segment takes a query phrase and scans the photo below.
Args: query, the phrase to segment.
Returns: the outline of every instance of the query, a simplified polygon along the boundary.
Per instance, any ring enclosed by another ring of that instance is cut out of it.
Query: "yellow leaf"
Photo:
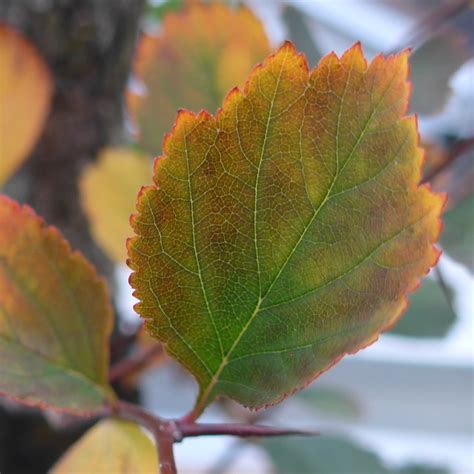
[[[52,469],[50,474],[128,474],[147,474],[159,472],[157,451],[152,441],[137,424],[119,419],[106,419],[98,423],[83,436],[78,442],[73,445]]]
[[[102,151],[96,164],[88,167],[83,174],[80,181],[81,198],[84,209],[91,223],[91,228],[94,238],[112,260],[125,263],[126,253],[126,240],[129,235],[129,218],[134,210],[135,198],[137,193],[141,186],[148,183],[151,178],[151,163],[146,155],[126,148],[107,148]]]
[[[0,186],[5,182],[28,155],[31,151],[41,132],[48,113],[53,86],[48,68],[32,44],[16,31],[5,25],[0,25]]]
[[[105,403],[115,397],[107,381],[107,372],[109,364],[109,340],[113,323],[113,316],[105,281],[97,276],[94,268],[80,253],[73,251],[57,229],[46,225],[28,206],[22,206],[6,197],[0,195],[0,394],[4,394],[26,404],[82,413],[100,411]]]

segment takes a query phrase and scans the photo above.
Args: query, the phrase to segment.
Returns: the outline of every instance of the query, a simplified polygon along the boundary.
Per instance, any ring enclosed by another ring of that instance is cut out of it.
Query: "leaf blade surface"
[[[79,183],[81,198],[81,202],[91,224],[91,230],[95,240],[107,254],[111,260],[121,263],[125,262],[126,256],[126,247],[125,243],[129,233],[129,218],[133,210],[133,203],[137,192],[143,184],[150,180],[151,160],[143,153],[126,148],[116,147],[107,147],[100,152],[97,162],[87,167],[82,174]]]
[[[408,103],[407,53],[385,58],[378,56],[368,66],[358,44],[339,58],[328,54],[312,72],[288,42],[253,71],[242,92],[234,88],[216,116],[181,112],[171,135],[164,143],[164,156],[155,162],[155,187],[144,188],[138,198],[138,214],[132,221],[137,236],[129,244],[131,283],[140,302],[136,309],[147,321],[148,330],[167,344],[167,350],[194,374],[200,386],[197,414],[218,395],[227,395],[252,408],[276,403],[293,391],[304,386],[346,354],[354,352],[373,342],[381,331],[395,323],[406,305],[405,294],[416,286],[419,278],[437,261],[438,253],[432,245],[439,235],[439,216],[444,200],[425,187],[418,187],[422,157],[414,118],[404,117]]]
[[[112,327],[112,313],[105,284],[96,274],[92,266],[77,252],[72,252],[67,243],[56,229],[49,227],[27,206],[22,207],[4,196],[0,196],[0,357],[2,364],[0,371],[0,392],[27,404],[52,407],[75,412],[88,412],[100,409],[108,399],[113,399],[113,394],[107,382],[108,358],[108,341]]]

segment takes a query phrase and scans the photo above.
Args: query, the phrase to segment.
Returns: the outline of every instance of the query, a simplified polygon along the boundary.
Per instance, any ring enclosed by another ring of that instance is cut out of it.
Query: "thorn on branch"
[[[179,421],[175,423],[181,438],[203,436],[226,435],[241,437],[268,437],[293,435],[306,436],[315,436],[320,433],[311,431],[295,429],[271,427],[269,426],[232,423],[228,424],[220,424],[190,423]]]

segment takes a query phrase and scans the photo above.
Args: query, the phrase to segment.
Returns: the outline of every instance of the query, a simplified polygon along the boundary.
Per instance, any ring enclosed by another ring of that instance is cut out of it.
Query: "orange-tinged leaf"
[[[258,19],[245,7],[233,8],[216,3],[204,5],[198,1],[187,6],[182,12],[169,14],[165,16],[159,36],[144,35],[138,49],[134,70],[135,74],[143,83],[146,89],[145,98],[130,92],[128,100],[132,115],[138,123],[140,143],[155,156],[161,152],[163,135],[167,132],[175,117],[177,110],[184,107],[194,110],[204,109],[214,111],[219,107],[227,91],[232,87],[243,82],[251,68],[269,53],[268,41],[262,26]]]
[[[137,236],[129,241],[131,283],[140,302],[136,307],[152,333],[167,345],[167,351],[192,372],[201,387],[195,415],[218,395],[226,395],[252,408],[272,404],[307,384],[347,353],[353,353],[376,340],[380,332],[394,324],[406,306],[406,295],[437,260],[439,253],[433,246],[441,229],[439,218],[445,197],[433,194],[427,186],[418,186],[423,153],[419,147],[416,118],[405,116],[409,93],[407,52],[385,58],[378,55],[368,66],[358,43],[340,58],[329,53],[312,72],[290,43],[286,43],[251,74],[243,91],[233,89],[216,116],[181,112],[173,130],[164,143],[164,155],[155,162],[155,186],[142,189],[132,223]]]
[[[5,196],[0,197],[0,393],[27,404],[45,406],[75,412],[90,412],[100,409],[106,401],[114,397],[107,383],[108,357],[108,341],[112,326],[112,313],[105,282],[98,278],[92,266],[78,252],[72,252],[68,244],[55,228],[45,226],[44,222],[27,206],[22,207]]]
[[[142,185],[150,181],[151,161],[145,154],[125,148],[115,148],[111,147],[103,150],[99,155],[97,162],[86,169],[80,178],[80,187],[82,204],[91,223],[91,229],[94,237],[99,244],[106,252],[110,259],[119,262],[125,262],[126,256],[126,248],[125,243],[130,231],[129,219],[134,209],[134,203],[137,192]]]
[[[150,474],[159,472],[159,467],[157,451],[152,441],[137,424],[128,421],[117,419],[107,419],[99,422],[92,428],[76,443],[72,446],[52,469],[50,474],[78,474],[82,473],[107,474]]]
[[[47,66],[31,43],[17,32],[6,25],[0,24],[0,186],[4,183],[28,155],[39,136],[48,113],[52,91],[52,80]]]

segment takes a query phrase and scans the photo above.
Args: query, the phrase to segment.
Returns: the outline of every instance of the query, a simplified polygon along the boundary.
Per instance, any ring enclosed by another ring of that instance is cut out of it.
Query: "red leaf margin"
[[[237,86],[231,89],[224,98],[222,105],[214,115],[203,109],[196,113],[184,108],[177,111],[177,115],[170,132],[164,135],[162,143],[162,154],[154,158],[154,185],[141,187],[137,196],[137,209],[143,194],[150,189],[159,189],[160,187],[155,178],[157,170],[163,160],[167,158],[168,143],[172,135],[187,121],[197,121],[208,122],[217,120],[231,101],[247,96],[250,83],[259,70],[265,67],[269,61],[287,47],[297,56],[308,75],[313,71],[319,68],[320,64],[332,57],[340,63],[345,54],[349,54],[355,50],[359,51],[365,63],[365,71],[370,66],[363,53],[361,42],[357,41],[339,57],[332,51],[321,58],[312,70],[304,53],[298,52],[291,41],[286,40],[277,50],[260,63],[256,64],[247,78],[242,89]],[[410,73],[410,65],[408,64],[406,76],[406,81],[408,88],[408,96],[403,107],[400,121],[415,117],[417,133],[417,148],[421,153],[420,165],[417,171],[417,179],[413,191],[423,188],[427,189],[433,197],[437,197],[440,201],[439,212],[437,217],[438,231],[432,241],[433,259],[429,262],[424,274],[427,275],[437,264],[442,252],[436,245],[441,235],[443,228],[442,215],[446,206],[448,197],[446,193],[433,193],[430,183],[420,183],[422,179],[422,172],[426,159],[426,151],[421,145],[418,123],[418,114],[407,115],[411,95],[413,91],[412,83],[408,80]],[[409,300],[408,296],[419,288],[423,275],[415,281],[412,287],[408,287],[402,298],[403,304],[399,312],[371,338],[353,351],[346,351],[341,354],[329,365],[323,370],[317,372],[304,383],[285,393],[279,398],[271,403],[255,407],[245,407],[253,411],[259,411],[276,405],[295,393],[308,387],[318,378],[337,364],[347,355],[353,355],[375,343],[379,339],[380,335],[394,327],[406,311],[409,305]],[[132,244],[140,237],[136,235],[128,238],[126,243],[128,254],[127,265],[132,271],[129,277],[129,284],[133,288],[135,269],[130,257]],[[386,56],[381,53],[377,54],[370,63],[379,60],[387,61],[392,58],[411,54],[411,48],[407,48],[400,52]],[[135,229],[135,220],[139,215],[134,213],[130,215],[129,221],[132,229]],[[184,418],[184,420],[191,420],[196,418],[196,413],[192,413]],[[160,341],[166,351],[167,343]],[[133,296],[137,297],[137,290],[133,289]],[[134,307],[138,314],[136,307],[140,304],[136,303]]]

